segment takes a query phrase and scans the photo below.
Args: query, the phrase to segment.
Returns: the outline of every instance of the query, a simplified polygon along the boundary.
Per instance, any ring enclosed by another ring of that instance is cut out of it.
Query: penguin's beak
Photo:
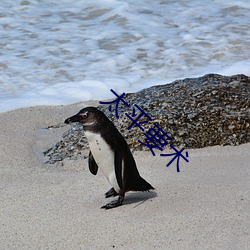
[[[67,124],[68,124],[76,122],[80,122],[81,118],[78,114],[77,114],[73,116],[68,118],[63,122]]]

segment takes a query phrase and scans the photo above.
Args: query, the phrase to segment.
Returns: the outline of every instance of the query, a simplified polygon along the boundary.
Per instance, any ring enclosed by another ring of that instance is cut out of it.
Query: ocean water
[[[57,105],[73,103],[88,100],[101,100],[113,97],[110,88],[119,93],[128,92],[134,92],[150,86],[167,83],[177,79],[199,76],[209,73],[218,73],[228,75],[243,73],[250,76],[250,0],[240,0],[153,0],[94,0],[62,0],[58,1],[46,0],[1,0],[0,7],[0,113],[19,108],[40,105]]]

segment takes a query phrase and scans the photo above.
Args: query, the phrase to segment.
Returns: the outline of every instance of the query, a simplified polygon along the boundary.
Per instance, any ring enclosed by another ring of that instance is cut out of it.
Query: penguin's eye
[[[84,119],[88,117],[88,112],[84,112],[86,113],[81,113],[79,114],[83,119],[84,117]]]

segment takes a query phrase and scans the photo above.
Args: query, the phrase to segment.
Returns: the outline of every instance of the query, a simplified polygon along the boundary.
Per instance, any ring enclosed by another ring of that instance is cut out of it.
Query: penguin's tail
[[[152,186],[145,180],[140,176],[139,177],[136,182],[135,184],[134,182],[134,184],[131,191],[143,191],[154,190],[154,187]]]

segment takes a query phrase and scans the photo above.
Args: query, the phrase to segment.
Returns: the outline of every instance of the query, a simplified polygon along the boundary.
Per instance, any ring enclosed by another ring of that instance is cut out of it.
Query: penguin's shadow
[[[146,191],[144,192],[130,192],[126,194],[123,205],[135,204],[134,208],[142,204],[148,200],[157,197],[157,193],[154,191]]]

